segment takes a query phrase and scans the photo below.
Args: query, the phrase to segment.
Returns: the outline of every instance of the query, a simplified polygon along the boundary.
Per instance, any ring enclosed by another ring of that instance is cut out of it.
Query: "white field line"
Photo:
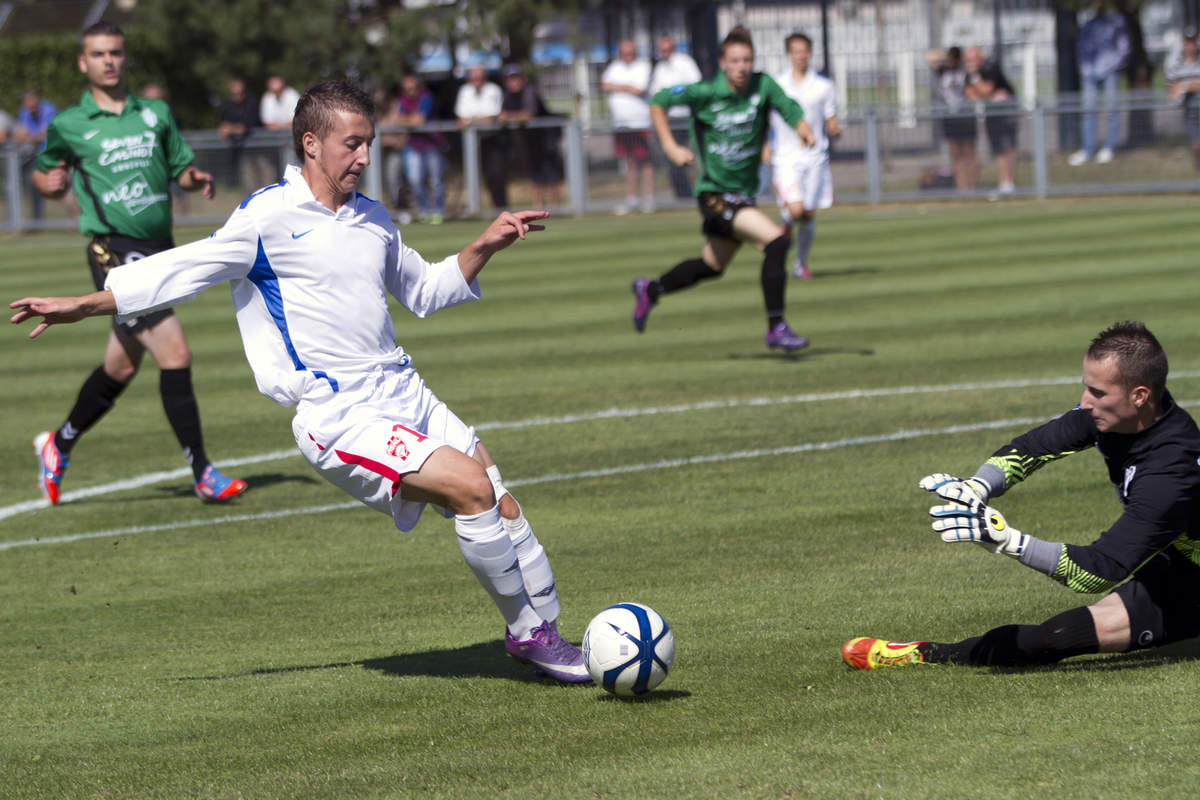
[[[959,391],[971,391],[1071,384],[1079,381],[1077,377],[1051,378],[849,390],[837,392],[801,394],[772,398],[766,397],[629,409],[614,408],[585,414],[530,418],[525,420],[486,423],[476,426],[476,430],[496,430],[713,409],[793,404],[848,399]],[[645,464],[506,481],[512,487],[553,481],[603,476],[760,456],[806,452],[849,446],[984,429],[1036,422],[1036,418],[1012,420],[911,432],[901,431],[881,436],[852,438],[823,443],[812,443],[776,448],[667,460]],[[354,508],[357,502],[336,505],[203,520],[186,521],[156,526],[146,526],[86,534],[0,543],[0,550],[38,543],[49,543],[124,534],[314,513],[335,509]],[[178,480],[191,475],[188,468],[153,473],[63,493],[63,502],[137,488],[169,480]],[[221,461],[222,466],[233,467],[294,457],[300,454],[290,449]],[[0,507],[0,520],[28,511],[50,507],[44,498]],[[1200,377],[1200,369],[1175,372],[1175,378]],[[1181,403],[1186,406],[1196,405],[1200,400]]]
[[[506,481],[506,485],[513,487],[560,481],[602,477],[769,456],[831,450],[839,448],[998,428],[1033,424],[1044,418],[1018,418],[930,429],[902,430],[887,434],[846,438],[838,440],[697,456],[569,473],[559,473],[524,479]],[[186,528],[314,514],[351,509],[362,505],[355,501],[303,508],[201,519],[196,519],[156,525],[138,526],[60,536],[34,538],[0,543],[0,551],[25,546],[62,543],[114,536],[124,536],[157,531],[172,531]]]
[[[476,426],[477,431],[516,429],[609,419],[616,419],[706,410],[807,403],[864,398],[923,394],[944,392],[990,390],[1069,384],[1080,381],[1078,377],[1067,377],[883,388],[879,389],[858,389],[833,392],[691,403],[668,406],[633,408],[613,408],[580,414],[549,417],[534,417],[521,420],[488,422]],[[105,484],[64,492],[61,497],[63,503],[116,492],[135,489],[161,482],[184,479],[190,475],[190,468],[151,473]],[[294,448],[221,461],[220,466],[229,468],[300,456]],[[50,507],[47,500],[41,498],[0,507],[0,520],[25,512]],[[1200,377],[1200,370],[1176,373],[1174,377]]]

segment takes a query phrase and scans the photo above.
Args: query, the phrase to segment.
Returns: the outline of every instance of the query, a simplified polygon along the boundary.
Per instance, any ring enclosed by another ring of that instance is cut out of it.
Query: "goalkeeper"
[[[1083,393],[1077,408],[1012,440],[965,480],[939,473],[924,478],[919,486],[940,498],[930,510],[934,529],[946,543],[974,542],[1045,574],[1079,593],[1105,595],[1094,603],[1063,612],[1039,625],[1006,625],[955,643],[921,641],[898,643],[862,636],[843,644],[842,659],[852,668],[867,669],[923,663],[1010,666],[1050,664],[1071,656],[1155,647],[1200,635],[1200,429],[1165,389],[1167,357],[1153,334],[1141,322],[1123,322],[1098,334],[1083,360]],[[1088,546],[1045,541],[1012,527],[989,502],[1045,464],[1093,446],[1099,450],[1124,510],[1120,518]]]

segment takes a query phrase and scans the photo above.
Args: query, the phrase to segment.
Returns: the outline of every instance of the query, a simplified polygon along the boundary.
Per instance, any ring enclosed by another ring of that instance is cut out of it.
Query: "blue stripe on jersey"
[[[240,209],[244,209],[253,198],[271,189],[281,187],[287,184],[286,179],[282,179],[280,182],[266,186],[255,191],[245,197],[238,207]]]
[[[300,359],[291,339],[282,301],[278,280],[265,253],[261,238],[259,236],[256,259],[247,277],[259,290],[268,310],[280,333],[282,340],[296,370],[303,371],[307,369]],[[327,380],[334,392],[338,391],[338,382],[322,371],[313,371],[314,377]]]

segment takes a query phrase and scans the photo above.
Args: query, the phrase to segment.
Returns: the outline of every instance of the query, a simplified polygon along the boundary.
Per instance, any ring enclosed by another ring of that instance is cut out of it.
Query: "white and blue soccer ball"
[[[620,696],[632,696],[644,694],[659,685],[666,677],[674,657],[675,647],[673,634],[664,619],[650,607],[638,603],[624,602],[612,605],[595,616],[588,625],[583,637],[582,650],[587,669],[594,681],[607,691]]]

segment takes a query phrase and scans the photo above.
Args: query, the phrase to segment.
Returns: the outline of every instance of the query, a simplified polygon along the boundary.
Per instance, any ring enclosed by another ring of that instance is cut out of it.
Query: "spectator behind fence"
[[[240,182],[243,187],[251,187],[261,185],[254,174],[243,174],[243,169],[248,173],[256,172],[253,162],[245,158],[244,150],[245,142],[261,124],[259,117],[257,98],[248,92],[245,81],[241,78],[235,77],[229,81],[228,88],[229,98],[221,104],[218,131],[218,135],[230,144],[229,157],[229,181],[234,184]]]
[[[402,156],[404,175],[413,193],[420,221],[430,224],[443,223],[445,211],[445,187],[444,182],[445,162],[442,150],[444,136],[439,132],[420,132],[410,131]],[[396,99],[392,114],[387,118],[394,124],[417,129],[436,118],[434,98],[417,75],[410,74],[402,78],[400,92]]]
[[[1017,147],[1018,118],[1015,114],[1015,91],[995,61],[986,59],[980,47],[974,46],[967,48],[964,57],[964,65],[967,73],[965,93],[969,100],[982,102],[986,108],[985,128],[998,175],[998,185],[993,197],[1013,194]]]
[[[1125,65],[1131,50],[1130,39],[1124,18],[1105,1],[1092,5],[1091,16],[1080,29],[1076,43],[1077,60],[1081,82],[1081,101],[1083,108],[1081,119],[1082,148],[1069,156],[1068,163],[1073,166],[1082,165],[1094,157],[1097,164],[1111,163],[1117,146],[1120,129],[1117,102],[1119,72]],[[1097,109],[1100,90],[1104,95],[1104,103],[1108,110],[1104,143],[1098,150]]]
[[[1198,52],[1196,30],[1190,29],[1183,34],[1181,50],[1172,53],[1165,62],[1164,72],[1168,85],[1169,96],[1180,103],[1183,109],[1184,130],[1189,141],[1195,170],[1200,173],[1200,58]]]
[[[649,97],[663,89],[699,82],[702,78],[701,71],[692,57],[676,50],[673,38],[663,35],[658,38],[658,59],[652,70],[648,92]],[[686,147],[689,143],[690,111],[687,106],[674,106],[667,112],[675,142]],[[687,167],[680,167],[668,162],[669,174],[676,199],[691,199],[691,184]]]
[[[13,140],[19,147],[19,156],[24,181],[31,186],[36,157],[43,148],[48,127],[57,110],[54,104],[40,96],[35,90],[27,89],[22,94],[21,103],[12,136]],[[31,206],[32,215],[35,220],[42,218],[44,205],[41,194],[36,191],[30,192],[32,201]]]
[[[636,58],[636,48],[632,40],[622,39],[618,46],[618,57],[607,66],[601,77],[601,89],[607,93],[614,133],[614,151],[618,161],[625,165],[625,201],[614,210],[618,215],[628,213],[638,205],[638,179],[640,174],[641,184],[641,210],[646,213],[654,211],[653,188],[653,166],[650,160],[649,135],[651,124],[647,92],[650,82],[651,68],[648,60]]]
[[[560,149],[561,131],[556,127],[529,127],[522,125],[517,132],[516,145],[524,150],[531,176],[533,205],[537,210],[559,205],[560,185],[563,179],[563,167]],[[501,122],[522,124],[534,119],[554,117],[546,107],[540,94],[530,82],[519,64],[508,64],[503,70],[505,84],[500,117]]]
[[[0,108],[0,145],[7,144],[13,128],[13,118],[6,112]]]
[[[299,93],[293,88],[287,85],[285,79],[277,74],[268,77],[265,84],[266,88],[259,105],[259,116],[262,126],[270,130],[290,131],[295,108],[299,100]]]
[[[476,66],[468,70],[467,81],[460,88],[456,97],[455,114],[460,129],[472,125],[488,124],[497,122],[502,109],[503,93],[498,85],[487,81],[484,67]],[[485,183],[493,205],[499,211],[507,207],[506,172],[507,145],[504,131],[488,131],[479,133],[479,155]]]
[[[961,47],[953,46],[944,51],[933,50],[926,52],[926,60],[937,76],[938,111],[942,114],[942,131],[947,143],[955,185],[960,192],[973,192],[978,176],[978,163],[976,149],[977,128],[975,116],[965,95],[966,76]]]

